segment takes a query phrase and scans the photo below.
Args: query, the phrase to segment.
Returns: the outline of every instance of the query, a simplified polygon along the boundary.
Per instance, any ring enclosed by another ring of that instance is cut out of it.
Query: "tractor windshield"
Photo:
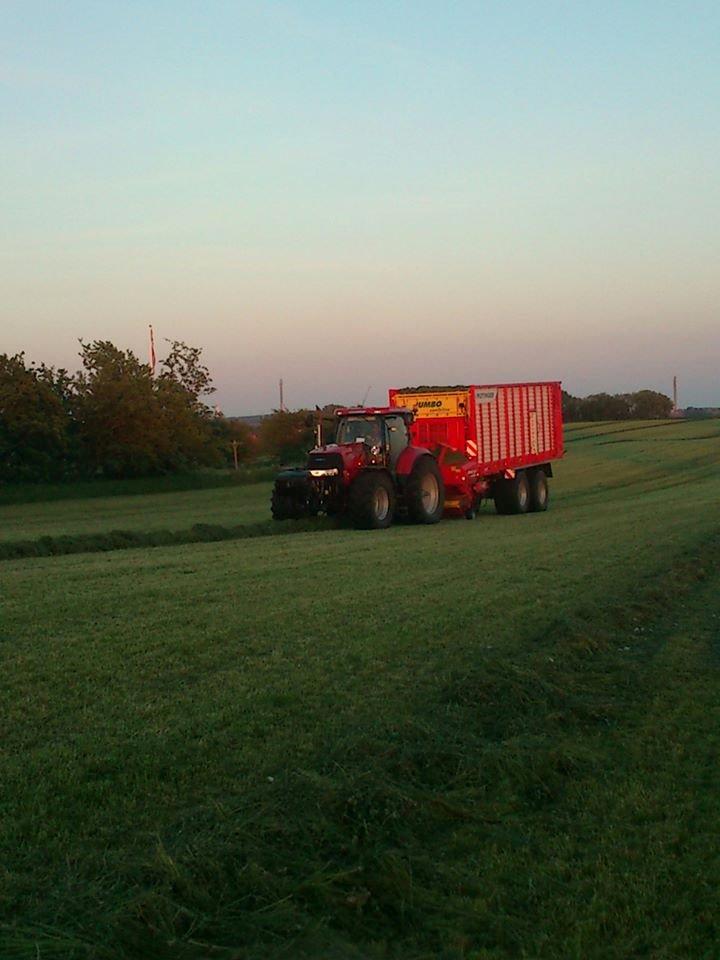
[[[363,441],[371,446],[384,444],[382,424],[379,418],[372,416],[365,417],[361,416],[354,416],[341,419],[338,425],[336,441],[339,445]]]

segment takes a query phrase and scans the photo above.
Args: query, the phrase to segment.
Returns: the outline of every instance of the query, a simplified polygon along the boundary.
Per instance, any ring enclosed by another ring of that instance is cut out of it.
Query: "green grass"
[[[564,432],[566,436],[572,436],[579,433],[590,433],[597,435],[604,433],[612,433],[640,429],[675,426],[688,422],[671,419],[666,420],[624,421],[613,420],[603,421],[583,421],[564,424]]]
[[[268,520],[271,483],[263,482],[246,485],[162,493],[122,495],[6,505],[0,506],[0,543],[21,540],[31,540],[43,537],[75,536],[122,531],[140,532],[188,529],[194,524],[221,525],[230,526]]]
[[[103,498],[119,496],[141,496],[146,494],[165,493],[226,487],[272,480],[277,467],[262,461],[241,467],[238,471],[227,469],[207,469],[185,473],[125,479],[108,479],[80,480],[52,483],[0,483],[0,505],[47,502],[45,501]]]
[[[719,939],[720,715],[720,428],[675,423],[664,431],[656,427],[571,443],[553,485],[554,503],[547,514],[502,518],[484,510],[479,519],[369,533],[342,530],[225,543],[9,562],[1,565],[0,692],[0,952],[2,958],[403,958],[715,958]]]

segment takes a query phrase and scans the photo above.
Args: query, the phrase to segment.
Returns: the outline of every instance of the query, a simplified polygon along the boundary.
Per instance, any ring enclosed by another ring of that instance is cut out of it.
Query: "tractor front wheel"
[[[299,519],[303,514],[302,506],[296,499],[290,495],[282,493],[275,488],[272,493],[271,504],[271,512],[274,520]]]
[[[405,492],[405,498],[409,518],[416,523],[429,524],[438,522],[442,518],[445,504],[445,491],[442,476],[436,461],[431,456],[422,456],[416,463],[408,479]]]
[[[395,493],[393,485],[389,477],[382,473],[366,472],[359,475],[350,488],[348,503],[348,512],[353,525],[360,529],[384,529],[391,525],[395,510]]]

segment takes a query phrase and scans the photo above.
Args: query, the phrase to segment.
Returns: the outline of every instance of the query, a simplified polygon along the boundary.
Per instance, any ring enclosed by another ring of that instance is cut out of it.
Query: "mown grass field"
[[[45,536],[71,536],[110,532],[114,530],[129,531],[177,530],[192,527],[195,523],[231,525],[267,520],[272,483],[267,482],[242,486],[135,495],[83,498],[35,503],[0,505],[0,542],[34,539]]]
[[[568,457],[557,469],[549,513],[501,518],[485,510],[478,519],[366,534],[349,530],[0,563],[0,957],[17,958],[428,958],[713,958],[720,955],[720,764],[720,422],[664,425],[583,425],[568,432]],[[262,490],[237,489],[238,510]]]

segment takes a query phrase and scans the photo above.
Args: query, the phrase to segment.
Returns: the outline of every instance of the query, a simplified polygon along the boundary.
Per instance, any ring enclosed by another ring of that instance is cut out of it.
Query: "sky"
[[[75,370],[79,339],[107,339],[147,357],[147,325],[153,323],[161,358],[169,338],[201,346],[225,414],[255,414],[278,406],[278,379],[283,378],[287,406],[384,401],[389,386],[557,379],[573,394],[650,388],[669,393],[677,374],[682,405],[720,405],[720,3],[658,0],[455,0],[297,0],[293,2],[190,0],[0,0],[0,350]]]

